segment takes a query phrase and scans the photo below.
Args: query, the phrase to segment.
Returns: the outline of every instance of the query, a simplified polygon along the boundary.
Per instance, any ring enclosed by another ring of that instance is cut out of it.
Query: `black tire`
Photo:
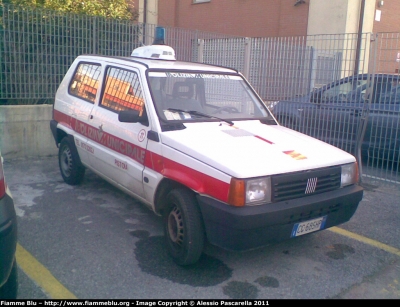
[[[167,206],[163,216],[164,224],[164,234],[167,250],[175,262],[179,265],[183,266],[196,263],[199,259],[203,251],[205,238],[203,225],[200,212],[194,195],[190,191],[183,189],[175,189],[170,192],[167,197]]]
[[[58,156],[59,160],[59,166],[62,177],[65,182],[70,185],[76,185],[82,182],[85,173],[85,169],[81,162],[72,136],[67,136],[62,139],[60,144]]]
[[[17,298],[18,282],[18,272],[16,260],[14,259],[13,267],[12,268],[9,277],[7,281],[0,289],[0,299],[15,299]]]

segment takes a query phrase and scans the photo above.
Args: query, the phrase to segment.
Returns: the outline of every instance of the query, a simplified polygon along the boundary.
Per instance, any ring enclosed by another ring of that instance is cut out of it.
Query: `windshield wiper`
[[[218,117],[206,114],[198,111],[192,110],[186,110],[174,108],[168,108],[167,110],[169,111],[187,113],[193,115],[201,116],[204,117],[208,118],[217,119],[225,122],[232,126],[234,124],[232,121]]]

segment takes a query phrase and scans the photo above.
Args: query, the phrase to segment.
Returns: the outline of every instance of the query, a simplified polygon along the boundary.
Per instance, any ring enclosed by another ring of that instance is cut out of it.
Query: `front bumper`
[[[14,204],[12,197],[6,193],[4,197],[0,201],[0,288],[7,280],[14,262],[17,240],[17,222]]]
[[[324,229],[341,224],[348,221],[354,214],[363,196],[363,190],[360,186],[354,185],[337,190],[296,199],[257,206],[233,207],[211,198],[199,195],[197,198],[202,214],[208,241],[212,244],[226,249],[235,250],[245,250],[279,242],[290,238],[293,228],[295,224],[301,222],[324,216],[327,216],[327,218]]]

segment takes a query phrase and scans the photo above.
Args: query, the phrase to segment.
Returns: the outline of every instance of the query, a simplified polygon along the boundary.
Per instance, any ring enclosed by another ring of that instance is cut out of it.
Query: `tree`
[[[133,7],[126,4],[125,0],[0,0],[0,105],[7,104],[36,104],[51,103],[62,77],[68,69],[70,64],[77,55],[92,53],[116,56],[129,56],[133,48],[139,44],[141,26],[136,23],[137,15],[133,14],[128,9]]]
[[[138,17],[138,12],[134,8],[130,0],[128,6],[127,0],[8,0],[0,1],[0,2],[16,4],[25,6],[38,7],[53,10],[69,13],[83,14],[85,15],[100,16],[108,18],[129,20],[136,21]]]

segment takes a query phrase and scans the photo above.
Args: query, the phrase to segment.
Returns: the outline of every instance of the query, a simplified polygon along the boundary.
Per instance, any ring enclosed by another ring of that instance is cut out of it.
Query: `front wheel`
[[[80,183],[84,177],[85,169],[81,162],[75,145],[71,136],[68,136],[63,138],[60,144],[58,157],[59,159],[59,166],[62,177],[64,181],[68,184],[72,185],[76,185]]]
[[[164,233],[166,246],[169,253],[177,264],[182,266],[192,264],[198,261],[203,251],[205,237],[203,225],[200,212],[194,195],[190,191],[183,189],[175,189],[170,192],[167,197],[167,206],[163,216],[164,226]]]

